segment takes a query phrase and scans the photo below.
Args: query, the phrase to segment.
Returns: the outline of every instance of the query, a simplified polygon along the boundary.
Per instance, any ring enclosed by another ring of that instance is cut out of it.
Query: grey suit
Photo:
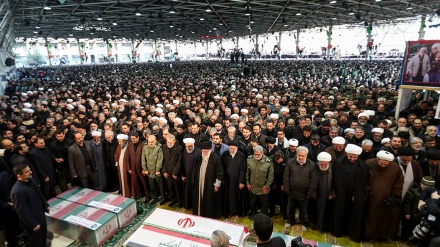
[[[72,177],[79,177],[79,182],[82,187],[98,190],[99,184],[98,175],[96,171],[98,168],[98,163],[97,158],[94,153],[90,141],[84,141],[84,144],[90,157],[91,161],[91,165],[87,166],[85,159],[78,144],[72,144],[68,149],[68,157],[69,167]]]

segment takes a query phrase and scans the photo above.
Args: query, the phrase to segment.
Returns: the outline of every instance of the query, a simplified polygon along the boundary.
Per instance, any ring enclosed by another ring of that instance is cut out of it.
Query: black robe
[[[198,147],[194,147],[194,149],[192,153],[188,153],[185,148],[183,153],[182,162],[181,176],[186,178],[185,182],[183,182],[184,188],[183,198],[184,202],[184,208],[188,210],[192,209],[192,194],[193,192],[192,179],[194,168],[195,162],[198,157],[201,156],[201,151]]]
[[[192,180],[193,184],[193,214],[201,216],[215,219],[221,217],[221,191],[214,192],[214,185],[217,179],[218,180],[222,181],[224,172],[222,164],[219,156],[212,152],[211,152],[208,160],[208,164],[206,170],[204,185],[203,196],[200,202],[200,214],[198,214],[199,208],[199,195],[200,183],[199,185],[200,172],[202,161],[202,155],[198,156],[195,163]]]
[[[309,211],[311,215],[315,216],[315,218],[310,217],[310,220],[316,224],[316,229],[323,232],[333,231],[333,218],[332,218],[334,199],[329,200],[329,195],[334,196],[334,193],[332,185],[332,171],[330,167],[329,170],[325,171],[320,170],[318,163],[316,168],[318,176],[317,196],[316,200],[309,200],[309,204],[313,211]]]
[[[333,167],[333,186],[336,198],[334,204],[334,234],[337,238],[343,235],[348,235],[350,239],[355,242],[359,242],[362,240],[364,233],[365,205],[366,192],[369,179],[369,174],[368,169],[364,161],[359,159],[353,164],[349,164],[348,157],[342,157],[337,159]],[[354,166],[351,175],[349,172],[349,166]],[[353,179],[354,186],[350,187],[349,182]],[[354,195],[354,201],[351,200]]]
[[[222,162],[224,169],[224,181],[223,185],[224,193],[224,216],[233,216],[238,215],[243,216],[247,211],[244,200],[247,195],[246,180],[247,160],[243,153],[238,150],[233,159],[231,155],[227,150],[222,156]],[[244,184],[245,187],[241,190],[239,188],[239,184]]]

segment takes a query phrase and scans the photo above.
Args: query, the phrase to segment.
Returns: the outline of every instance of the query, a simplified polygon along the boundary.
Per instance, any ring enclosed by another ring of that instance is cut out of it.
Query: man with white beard
[[[382,146],[381,142],[383,137],[384,129],[377,127],[372,129],[372,136],[373,148],[378,148],[378,149],[382,148]]]
[[[423,172],[419,162],[413,159],[415,152],[412,148],[401,147],[397,149],[397,162],[403,174],[404,180],[402,192],[402,199],[404,198],[407,191],[412,187],[414,182],[420,185],[423,176]]]
[[[182,162],[182,179],[184,187],[183,200],[184,208],[188,210],[192,209],[192,179],[195,161],[201,154],[201,149],[195,146],[195,139],[191,138],[183,138],[183,142],[185,146],[185,150],[183,151]]]
[[[366,133],[371,133],[372,128],[373,128],[371,124],[368,123],[369,115],[369,114],[363,112],[358,115],[358,119],[359,125],[363,127]]]

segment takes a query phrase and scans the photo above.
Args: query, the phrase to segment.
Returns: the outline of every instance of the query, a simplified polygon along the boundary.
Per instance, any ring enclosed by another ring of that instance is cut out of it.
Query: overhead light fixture
[[[154,33],[154,30],[150,30],[151,33]]]
[[[136,12],[135,16],[136,15],[137,16],[141,16],[142,14],[140,12]]]
[[[102,21],[104,19],[100,16],[98,16],[97,19],[98,21]]]
[[[350,10],[349,15],[354,15],[355,14],[352,10],[351,12]]]
[[[204,21],[204,19],[202,15],[199,20]]]
[[[409,10],[413,9],[411,3],[408,3],[407,7],[405,8],[408,10]]]
[[[39,29],[41,27],[38,25],[34,28]]]
[[[72,32],[71,34],[70,32],[69,36],[73,36]]]
[[[173,8],[171,8],[169,12],[169,13],[174,14],[175,12]]]
[[[330,4],[334,4],[338,2],[335,0],[330,0]]]
[[[32,32],[36,34],[39,32],[35,30],[35,31]]]
[[[51,10],[51,7],[45,4],[44,5],[43,9],[46,10]]]
[[[224,23],[219,23],[220,26],[224,25],[222,24]]]
[[[116,26],[119,25],[115,22],[113,22],[112,25]]]
[[[248,5],[246,8],[246,10],[245,15],[248,16],[250,15],[250,9]]]
[[[208,5],[208,9],[207,7],[206,12],[211,12],[212,11],[210,7]]]
[[[301,16],[302,15],[300,11],[296,13],[296,16]]]
[[[375,0],[375,2],[381,2],[383,0]]]
[[[252,18],[250,21],[251,24],[254,24],[254,20]]]
[[[336,20],[338,18],[335,16],[331,19]]]
[[[173,28],[174,27],[173,24],[170,24],[170,28]]]

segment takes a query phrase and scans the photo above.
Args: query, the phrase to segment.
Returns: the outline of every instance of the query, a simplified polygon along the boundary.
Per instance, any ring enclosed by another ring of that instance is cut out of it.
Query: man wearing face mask
[[[359,242],[362,240],[363,232],[364,207],[364,203],[366,196],[369,173],[364,161],[357,158],[362,153],[362,148],[353,144],[348,144],[344,151],[348,154],[347,155],[336,160],[333,170],[333,183],[335,194],[334,225],[333,234],[337,237],[344,235],[348,235],[350,239],[355,242]]]
[[[404,180],[402,194],[402,200],[406,193],[414,184],[414,182],[418,184],[420,183],[424,173],[419,163],[415,160],[412,159],[415,153],[412,148],[397,148],[397,162],[402,172]]]
[[[369,186],[365,230],[366,240],[392,239],[396,232],[399,219],[400,206],[402,198],[403,176],[398,164],[394,160],[394,155],[389,152],[381,150],[377,154],[377,158],[370,159],[365,162],[369,170]]]

